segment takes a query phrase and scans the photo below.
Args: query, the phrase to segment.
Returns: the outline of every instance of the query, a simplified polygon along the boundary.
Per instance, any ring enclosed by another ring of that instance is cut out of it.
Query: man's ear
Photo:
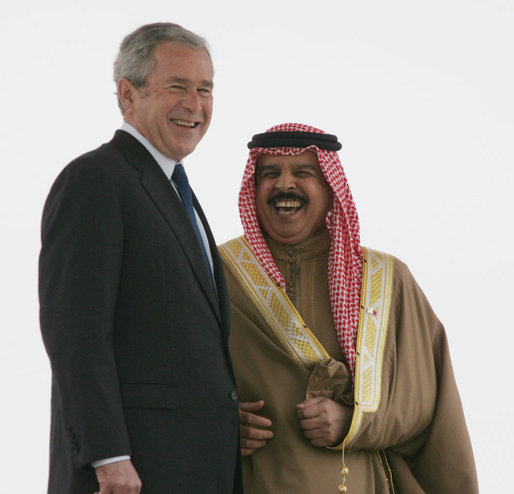
[[[130,111],[134,103],[134,99],[137,95],[137,89],[127,78],[123,78],[118,81],[117,88],[119,100],[124,112]]]

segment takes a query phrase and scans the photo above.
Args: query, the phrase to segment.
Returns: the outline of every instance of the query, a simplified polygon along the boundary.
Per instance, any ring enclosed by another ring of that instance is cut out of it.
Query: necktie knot
[[[178,162],[175,166],[172,176],[172,178],[176,185],[180,188],[180,187],[185,185],[189,186],[189,184],[187,176],[184,168],[182,164]]]

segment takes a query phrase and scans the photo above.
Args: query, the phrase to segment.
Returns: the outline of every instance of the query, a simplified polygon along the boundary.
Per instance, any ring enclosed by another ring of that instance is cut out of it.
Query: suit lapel
[[[129,163],[141,172],[141,184],[169,225],[180,244],[194,274],[202,288],[220,323],[222,322],[219,305],[217,299],[198,239],[178,196],[173,189],[163,171],[143,145],[129,134],[122,131],[117,131],[113,141],[118,143]],[[210,242],[213,235],[207,227]],[[206,222],[202,211],[202,220],[205,228]],[[197,200],[194,207],[199,206]]]
[[[213,273],[215,280],[217,289],[218,305],[221,313],[222,329],[226,338],[228,340],[230,324],[230,305],[226,283],[223,264],[219,255],[216,243],[204,213],[196,197],[193,192],[193,200],[194,206],[201,220],[208,238],[210,251],[212,256],[213,264]]]

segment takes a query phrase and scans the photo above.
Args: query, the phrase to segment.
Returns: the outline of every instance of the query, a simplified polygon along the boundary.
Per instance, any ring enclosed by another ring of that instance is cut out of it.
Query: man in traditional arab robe
[[[232,307],[232,328],[230,346],[239,390],[244,482],[246,494],[333,494],[344,491],[352,494],[391,493],[414,494],[471,494],[479,492],[471,445],[452,368],[444,329],[405,264],[390,255],[360,246],[358,215],[337,152],[341,146],[336,137],[302,124],[281,124],[253,137],[238,202],[245,235],[219,246],[225,266]]]

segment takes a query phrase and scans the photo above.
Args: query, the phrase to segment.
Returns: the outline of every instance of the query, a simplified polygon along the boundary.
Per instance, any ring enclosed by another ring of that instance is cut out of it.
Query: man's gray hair
[[[142,26],[125,37],[121,43],[118,55],[114,63],[114,80],[116,85],[121,78],[126,78],[138,89],[145,87],[148,78],[154,68],[153,50],[160,44],[167,42],[185,45],[197,50],[204,50],[213,64],[207,41],[203,38],[177,24],[169,23],[155,23]],[[118,104],[123,111],[120,99],[118,94]]]

